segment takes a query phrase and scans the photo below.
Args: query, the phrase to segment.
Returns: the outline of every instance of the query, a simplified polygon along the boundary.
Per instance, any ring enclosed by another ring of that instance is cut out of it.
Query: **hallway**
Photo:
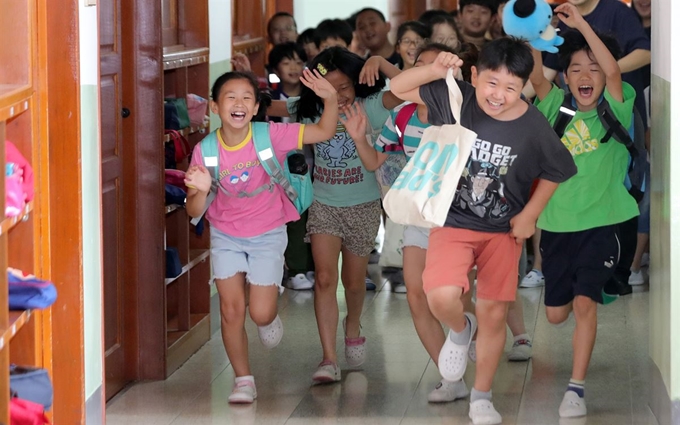
[[[218,333],[195,355],[166,381],[135,384],[107,404],[107,425],[230,424],[240,425],[299,424],[401,424],[405,425],[436,424],[467,424],[468,399],[442,405],[428,404],[426,397],[439,380],[438,372],[419,341],[414,328],[405,295],[392,294],[389,283],[384,283],[376,292],[367,294],[362,320],[363,332],[367,338],[368,356],[362,370],[343,370],[341,384],[311,387],[311,375],[320,360],[321,351],[314,316],[312,292],[285,291],[280,300],[280,313],[285,328],[284,339],[278,347],[268,353],[260,344],[255,326],[248,320],[251,364],[258,388],[258,400],[251,406],[230,406],[226,401],[233,384],[233,373]],[[557,410],[570,376],[572,319],[563,327],[552,326],[546,320],[541,288],[520,290],[518,294],[524,303],[526,328],[533,338],[533,360],[528,363],[511,363],[502,358],[493,389],[495,405],[507,424],[535,425],[566,424],[612,425],[656,423],[647,405],[649,382],[648,292],[636,292],[600,309],[597,341],[586,387],[589,414],[587,418],[559,422]],[[474,378],[474,364],[470,363],[465,378],[470,388]],[[338,334],[339,366],[343,366],[341,329]],[[506,353],[513,339],[507,336]],[[344,299],[339,305],[343,317]],[[634,289],[647,291],[646,286]]]

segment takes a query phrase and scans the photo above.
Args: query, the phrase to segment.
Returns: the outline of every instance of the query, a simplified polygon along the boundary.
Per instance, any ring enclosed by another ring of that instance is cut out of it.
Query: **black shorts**
[[[555,307],[567,305],[578,295],[585,296],[597,302],[602,303],[602,290],[607,281],[613,276],[620,256],[620,246],[615,225],[595,228],[579,232],[559,233],[545,231],[541,232],[540,248],[543,260],[543,273],[545,277],[545,305],[549,307]]]

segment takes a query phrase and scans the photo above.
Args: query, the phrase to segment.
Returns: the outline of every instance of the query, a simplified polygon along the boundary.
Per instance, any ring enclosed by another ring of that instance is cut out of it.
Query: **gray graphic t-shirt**
[[[461,124],[478,135],[465,170],[458,184],[458,189],[449,211],[445,226],[487,232],[506,232],[510,230],[510,219],[522,211],[528,200],[534,179],[543,179],[558,183],[565,181],[577,172],[573,159],[546,119],[533,105],[520,117],[511,121],[499,121],[487,115],[477,103],[474,87],[467,83],[458,81],[463,97],[461,114]],[[428,121],[434,125],[454,124],[455,120],[451,112],[448,90],[445,80],[439,80],[420,87],[420,95],[428,108]]]

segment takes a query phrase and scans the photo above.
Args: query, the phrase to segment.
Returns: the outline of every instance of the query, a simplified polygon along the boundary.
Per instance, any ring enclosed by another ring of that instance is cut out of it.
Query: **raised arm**
[[[313,144],[331,139],[335,134],[337,126],[338,116],[338,106],[337,93],[332,84],[322,77],[316,69],[313,73],[309,69],[305,69],[301,78],[302,83],[313,91],[318,96],[323,100],[324,106],[319,122],[315,124],[309,124],[305,126],[303,137],[303,144]]]
[[[462,60],[455,55],[447,52],[441,52],[433,63],[428,65],[412,68],[401,73],[390,81],[390,88],[392,92],[398,98],[420,104],[424,104],[419,91],[420,86],[424,85],[439,79],[446,78],[447,72],[449,68],[453,69],[455,74],[463,64]]]
[[[363,109],[357,102],[354,105],[344,108],[345,118],[340,117],[340,120],[355,144],[357,152],[365,168],[369,171],[375,171],[385,162],[387,155],[376,150],[371,146],[366,137],[367,118]]]
[[[583,35],[589,46],[595,59],[604,73],[607,89],[613,98],[619,102],[623,102],[623,93],[621,71],[618,63],[606,46],[590,26],[580,14],[575,6],[569,3],[564,3],[556,8],[555,11],[558,15],[559,19],[568,26],[577,30]]]
[[[544,76],[543,64],[541,52],[533,48],[531,48],[534,61],[534,66],[530,77],[530,81],[534,91],[539,100],[543,100],[549,93],[552,87],[552,83]]]

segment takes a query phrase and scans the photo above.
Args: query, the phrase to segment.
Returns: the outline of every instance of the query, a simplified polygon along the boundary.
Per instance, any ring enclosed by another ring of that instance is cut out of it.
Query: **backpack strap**
[[[630,135],[628,130],[624,128],[611,109],[611,107],[606,99],[604,99],[598,104],[597,109],[598,115],[601,122],[606,130],[606,133],[601,142],[602,143],[606,143],[612,137],[617,141],[625,145],[628,149],[631,155],[637,155],[634,142]]]
[[[569,93],[565,93],[565,96],[557,117],[554,124],[553,123],[553,128],[559,138],[561,139],[565,132],[566,128],[570,121],[575,117],[576,111],[573,105],[573,95]]]
[[[403,149],[404,144],[403,140],[408,122],[415,112],[417,108],[417,103],[409,103],[403,107],[398,111],[394,121],[396,131],[399,138],[399,142]]]
[[[212,176],[212,182],[210,191],[207,196],[204,208],[201,214],[190,221],[190,224],[197,225],[208,209],[216,197],[218,188],[219,158],[218,142],[216,132],[220,130],[217,129],[206,136],[200,143],[201,152],[204,164]]]
[[[270,136],[269,127],[269,123],[261,122],[252,122],[253,142],[259,160],[265,170],[270,176],[275,183],[281,186],[289,199],[294,202],[297,198],[298,194],[284,174],[283,170],[275,155]]]

